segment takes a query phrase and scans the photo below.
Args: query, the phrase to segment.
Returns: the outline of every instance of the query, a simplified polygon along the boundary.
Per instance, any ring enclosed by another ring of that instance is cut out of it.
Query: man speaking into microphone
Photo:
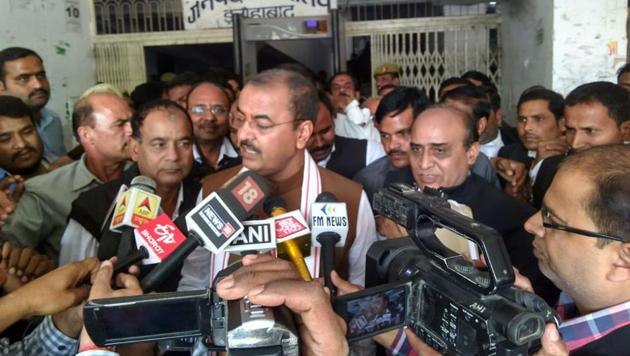
[[[117,254],[118,240],[122,234],[110,233],[109,217],[120,187],[124,184],[129,186],[133,178],[140,175],[153,179],[156,183],[156,195],[161,198],[160,209],[174,220],[182,213],[194,207],[199,193],[200,185],[188,177],[192,164],[192,127],[190,119],[184,109],[169,100],[158,100],[147,104],[136,112],[132,119],[132,137],[130,141],[131,156],[135,163],[126,170],[122,178],[82,193],[73,203],[68,226],[62,237],[60,263],[66,263],[97,255],[103,258],[111,257]],[[147,209],[159,209],[156,205]]]
[[[313,130],[313,124],[319,110],[319,101],[315,87],[305,78],[297,73],[285,70],[269,70],[259,74],[245,85],[239,98],[236,116],[231,117],[231,126],[238,130],[238,141],[243,164],[208,176],[203,183],[204,196],[216,190],[242,170],[250,169],[264,177],[270,187],[272,196],[281,196],[287,202],[287,211],[298,210],[309,221],[311,206],[322,191],[331,192],[348,207],[349,230],[345,243],[336,259],[336,270],[354,283],[363,284],[365,257],[367,250],[376,237],[374,218],[367,198],[360,185],[317,165],[305,149]],[[179,290],[203,289],[213,280],[217,273],[237,257],[222,253],[214,255],[199,248],[184,263]],[[319,262],[318,249],[312,249],[311,256],[306,259],[311,274],[314,278],[319,276]],[[262,211],[257,211],[259,219],[267,215]]]

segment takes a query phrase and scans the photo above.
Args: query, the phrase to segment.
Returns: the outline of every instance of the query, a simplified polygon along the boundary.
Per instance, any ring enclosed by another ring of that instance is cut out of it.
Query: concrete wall
[[[584,0],[522,0],[499,2],[502,19],[501,33],[502,37],[503,89],[503,108],[509,122],[513,120],[519,95],[525,88],[537,84],[550,88],[566,96],[571,90],[581,84],[598,80],[616,81],[615,71],[626,62],[627,44],[626,22],[628,17],[628,5],[626,0],[602,0],[598,1]]]
[[[75,98],[94,83],[94,75],[95,67],[90,36],[91,1],[77,0],[2,0],[0,15],[0,48],[19,46],[33,49],[43,58],[45,67],[51,84],[51,98],[47,106],[59,114],[66,129],[65,134],[66,144],[69,148],[71,138],[70,119],[71,106]]]
[[[503,69],[502,74],[503,81],[502,100],[503,110],[507,121],[513,124],[515,119],[516,105],[519,97],[523,90],[533,85],[543,85],[547,87],[552,87],[553,51],[553,2],[548,0],[524,0],[520,1],[499,1],[499,8],[502,18],[501,30],[502,58]]]
[[[601,80],[616,81],[615,71],[626,62],[626,49],[627,43],[626,22],[628,14],[628,4],[626,0],[602,0],[598,1],[584,0],[554,0],[553,9],[554,25],[553,68],[553,89],[565,95],[579,85],[587,82]]]

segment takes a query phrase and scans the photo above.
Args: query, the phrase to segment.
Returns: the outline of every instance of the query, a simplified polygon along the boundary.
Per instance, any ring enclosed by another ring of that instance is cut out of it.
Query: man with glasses
[[[627,341],[630,336],[630,225],[628,221],[630,210],[630,147],[621,145],[595,147],[567,157],[561,164],[545,197],[540,211],[526,222],[525,228],[535,236],[533,246],[541,271],[562,290],[557,310],[563,320],[559,329],[562,341],[554,326],[548,326],[543,339],[544,350],[551,354],[569,351],[573,355],[616,355],[627,354]]]
[[[365,256],[368,248],[376,237],[373,215],[367,198],[360,185],[317,165],[306,149],[319,108],[319,101],[316,89],[306,78],[296,72],[276,69],[260,73],[245,85],[239,97],[236,116],[231,118],[232,124],[238,131],[238,139],[243,165],[231,168],[209,176],[203,181],[203,195],[208,195],[243,170],[253,170],[265,178],[270,188],[272,196],[280,196],[285,199],[289,211],[298,209],[304,217],[308,217],[311,206],[321,192],[332,192],[338,201],[347,203],[349,230],[344,246],[338,248],[335,268],[341,276],[355,283],[363,284],[365,269]],[[213,256],[203,248],[199,248],[190,255],[184,264],[179,290],[188,290],[204,288],[212,282],[218,272],[231,261],[230,254],[220,253]],[[319,274],[319,263],[316,250],[312,250],[311,256],[306,261],[313,278]],[[259,211],[255,214],[264,218],[266,213]]]
[[[422,112],[414,121],[411,129],[410,138],[409,160],[412,174],[411,178],[401,177],[394,181],[413,183],[420,189],[428,188],[437,189],[444,197],[469,207],[474,219],[497,230],[503,239],[512,262],[524,275],[531,279],[537,293],[550,302],[554,304],[559,291],[541,274],[532,251],[531,243],[534,238],[523,229],[524,221],[534,213],[534,208],[507,196],[476,174],[471,174],[471,168],[479,153],[479,142],[475,138],[476,126],[469,113],[448,105],[439,104]]]
[[[192,86],[187,98],[187,109],[193,124],[195,143],[193,147],[194,165],[191,175],[197,178],[201,178],[211,173],[240,164],[240,159],[238,153],[228,138],[230,101],[223,88],[218,84],[209,80],[204,80]]]

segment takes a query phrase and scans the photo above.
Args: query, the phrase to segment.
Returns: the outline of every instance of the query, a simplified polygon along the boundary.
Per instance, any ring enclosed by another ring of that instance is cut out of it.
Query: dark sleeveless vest
[[[326,166],[326,168],[349,179],[353,178],[357,172],[366,166],[366,162],[367,140],[362,140],[343,137],[339,136],[335,136],[335,148],[331,155],[331,157]]]
[[[115,256],[121,234],[109,231],[109,225],[104,223],[109,220],[108,211],[111,215],[110,211],[121,184],[129,185],[134,177],[140,175],[137,165],[135,164],[124,171],[122,178],[104,184],[84,192],[73,202],[69,217],[81,224],[99,242],[98,257],[102,260]],[[195,206],[201,186],[197,181],[188,177],[183,182],[183,200],[178,211],[180,217]],[[176,290],[177,284],[180,278],[179,269],[176,276],[172,276],[158,291]],[[153,266],[142,266],[140,278],[151,270]]]

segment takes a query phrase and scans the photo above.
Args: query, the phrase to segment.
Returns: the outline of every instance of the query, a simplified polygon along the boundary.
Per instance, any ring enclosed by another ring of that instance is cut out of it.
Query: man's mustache
[[[49,95],[49,91],[44,89],[36,89],[29,93],[29,98],[39,94],[44,94],[48,96]]]
[[[242,149],[243,148],[247,148],[256,152],[257,153],[261,153],[261,150],[249,140],[241,140],[240,143],[239,147]]]
[[[34,153],[36,152],[35,148],[29,145],[30,146],[26,146],[13,154],[11,159],[13,160],[11,161],[16,161],[20,159],[22,158],[20,157],[28,153]]]
[[[332,149],[332,145],[326,145],[324,146],[318,147],[313,150],[313,154],[322,153],[326,153]]]
[[[393,156],[395,154],[399,154],[403,155],[407,153],[401,150],[395,149],[394,149],[392,150],[388,153],[389,156]]]

